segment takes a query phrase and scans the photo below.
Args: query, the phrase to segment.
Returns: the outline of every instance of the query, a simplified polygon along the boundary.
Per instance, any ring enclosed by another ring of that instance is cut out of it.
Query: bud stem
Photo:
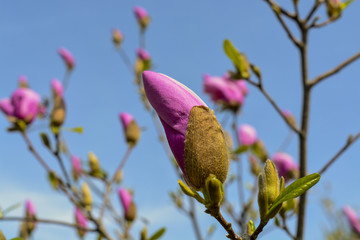
[[[255,231],[251,236],[251,240],[256,240],[258,236],[263,230],[263,229],[266,225],[268,221],[261,221],[259,225],[256,229]]]

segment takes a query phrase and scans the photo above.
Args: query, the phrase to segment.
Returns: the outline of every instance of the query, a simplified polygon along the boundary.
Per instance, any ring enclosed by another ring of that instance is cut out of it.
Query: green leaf
[[[42,142],[49,150],[51,150],[51,146],[50,139],[49,139],[47,134],[43,132],[41,132],[40,135]]]
[[[59,185],[59,182],[57,176],[55,172],[51,171],[50,173],[49,171],[48,178],[48,179],[51,185],[54,189],[58,189]]]
[[[166,230],[165,228],[161,228],[161,229],[154,233],[149,239],[150,240],[156,240],[160,238],[164,234]]]
[[[249,68],[250,68],[249,64],[246,57],[243,53],[239,52],[233,45],[230,40],[226,39],[225,39],[223,44],[224,50],[226,54],[230,59],[233,63],[237,70],[239,74],[238,78],[243,79],[248,79],[250,76]]]
[[[314,173],[309,175],[302,178],[298,179],[284,189],[274,201],[274,202],[269,210],[267,214],[268,216],[272,215],[274,210],[275,211],[279,209],[276,208],[285,201],[295,198],[301,195],[311,188],[312,187],[319,181],[321,176],[317,173]]]
[[[25,240],[23,238],[17,237],[15,238],[9,239],[12,240]]]
[[[348,0],[343,2],[342,2],[340,6],[341,10],[343,10],[349,6],[349,4],[350,4],[355,0]]]
[[[71,132],[73,132],[81,134],[83,133],[83,127],[82,127],[78,126],[80,127],[68,128],[63,128],[63,130]]]
[[[235,149],[233,153],[238,155],[248,151],[249,147],[244,145],[239,146],[236,150]]]

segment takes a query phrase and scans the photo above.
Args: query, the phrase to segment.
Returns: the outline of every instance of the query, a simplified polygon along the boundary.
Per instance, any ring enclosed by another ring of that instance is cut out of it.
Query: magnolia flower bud
[[[86,218],[80,209],[76,208],[75,209],[75,218],[76,224],[84,228],[87,228],[87,220]],[[86,230],[77,228],[77,230],[79,237],[83,238],[86,233]]]
[[[227,147],[222,129],[215,116],[209,108],[202,106],[195,106],[191,109],[188,122],[185,140],[185,168],[187,175],[187,181],[194,189],[199,190],[203,188],[207,178],[212,174],[222,183],[225,182],[228,173],[229,163],[229,156]]]
[[[87,183],[85,181],[82,185],[82,189],[81,187],[82,193],[82,198],[83,204],[84,204],[86,209],[89,211],[90,211],[92,207],[92,203],[93,201],[91,192],[89,187]]]
[[[253,145],[257,140],[257,133],[254,127],[251,126],[247,124],[244,124],[240,126],[238,130],[238,137],[239,141],[242,145],[249,146]]]
[[[220,181],[212,174],[206,179],[205,184],[206,195],[208,196],[209,203],[209,206],[214,207],[220,207],[220,204],[223,198],[224,192],[223,186],[221,181]]]
[[[350,224],[353,231],[358,235],[360,235],[360,225],[359,218],[355,211],[349,206],[344,206],[343,209],[342,209]]]
[[[100,177],[102,176],[102,172],[99,161],[97,157],[93,152],[89,152],[88,155],[89,164],[91,172],[90,173],[91,175],[96,177]]]
[[[121,31],[117,29],[114,29],[112,33],[113,33],[112,35],[113,39],[112,37],[113,42],[117,48],[118,47],[122,45],[121,44],[123,41],[123,35]]]
[[[136,206],[134,202],[133,201],[132,196],[126,189],[120,188],[118,190],[118,194],[121,201],[124,213],[124,217],[127,221],[132,222],[136,217]]]
[[[82,174],[82,170],[81,163],[79,157],[75,156],[73,156],[71,157],[72,167],[72,174],[75,181],[79,180],[78,179]]]
[[[210,174],[214,174],[216,178],[223,182],[225,181],[227,175],[229,164],[228,153],[223,132],[212,111],[207,108],[205,103],[192,91],[184,85],[165,75],[148,71],[143,72],[143,80],[145,91],[149,101],[156,111],[164,128],[169,145],[184,175],[185,179],[190,186],[197,190],[204,188],[205,181]]]
[[[264,162],[268,159],[267,158],[268,154],[264,144],[259,138],[251,147],[254,153],[258,158]]]
[[[139,6],[137,6],[134,8],[134,12],[137,20],[140,26],[142,31],[144,31],[147,27],[150,22],[150,18],[146,10],[143,8]]]
[[[31,200],[29,199],[27,199],[25,203],[25,213],[26,217],[31,219],[34,221],[27,221],[25,224],[27,228],[27,230],[29,234],[29,236],[34,229],[35,229],[36,225],[36,211],[34,206]]]
[[[14,108],[9,99],[1,99],[0,102],[0,110],[7,116],[12,116],[14,111]]]
[[[13,107],[13,111],[12,115],[18,119],[23,121],[28,124],[32,122],[36,117],[39,111],[40,97],[37,93],[30,89],[26,88],[19,88],[12,94],[10,102]]]
[[[127,143],[131,146],[137,145],[136,144],[137,142],[140,137],[141,130],[133,118],[129,113],[121,113],[119,116],[120,120],[121,120]]]
[[[142,230],[140,234],[140,240],[147,240],[147,227],[145,226]]]
[[[72,71],[75,65],[75,61],[73,56],[70,51],[62,47],[58,49],[58,53],[62,58],[67,67],[68,71]]]
[[[64,123],[66,115],[66,109],[65,102],[63,98],[64,89],[63,88],[62,84],[58,79],[54,78],[51,82],[51,85],[53,93],[53,98],[54,104],[53,102],[53,107],[50,118],[51,118],[51,126],[55,126],[58,127],[62,125]]]
[[[205,73],[203,80],[204,92],[209,94],[212,100],[217,103],[221,103],[224,108],[232,109],[236,112],[243,103],[245,98],[243,91],[237,83],[233,80],[229,79],[227,75],[223,77],[213,77]]]
[[[18,82],[19,88],[26,88],[30,87],[28,85],[28,81],[27,76],[23,75],[20,75],[18,79]]]
[[[295,162],[293,158],[289,154],[281,152],[278,152],[273,155],[272,160],[276,166],[277,169],[279,174],[279,177],[283,176],[286,181],[297,176],[298,174],[299,168],[297,164]]]
[[[286,119],[290,125],[296,127],[296,120],[292,113],[288,110],[284,110],[283,109],[282,114]]]

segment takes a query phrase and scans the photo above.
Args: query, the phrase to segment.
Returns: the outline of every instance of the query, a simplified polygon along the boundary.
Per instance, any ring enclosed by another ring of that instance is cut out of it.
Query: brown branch
[[[283,222],[281,227],[289,236],[290,237],[294,240],[296,240],[296,236],[290,232],[290,231],[287,225],[286,218],[287,217],[282,217]]]
[[[101,221],[104,215],[106,207],[109,201],[109,196],[111,192],[112,186],[116,179],[116,174],[117,176],[118,171],[122,170],[133,148],[132,146],[129,146],[125,154],[118,167],[114,173],[113,176],[109,182],[107,182],[106,187],[106,189],[103,198],[103,204],[100,210],[100,212],[98,220]]]
[[[272,1],[270,0],[265,0],[269,5],[273,11],[278,20],[283,28],[290,39],[295,45],[296,47],[300,48],[302,44],[293,34],[285,22],[282,16],[282,14],[288,16],[288,15],[284,13],[288,13],[288,12],[284,10],[278,5]],[[294,15],[293,14],[291,18],[297,20],[297,17]]]
[[[312,8],[309,12],[306,18],[305,19],[305,23],[308,23],[312,17],[313,15],[319,7],[321,5],[322,1],[319,0],[315,0],[315,3]]]
[[[261,221],[259,225],[256,229],[255,231],[250,237],[251,240],[256,240],[258,236],[263,230],[264,227],[266,226],[267,222],[265,222]]]
[[[344,68],[359,58],[360,58],[360,52],[357,53],[340,64],[334,68],[320,75],[311,81],[310,80],[310,85],[311,87],[319,83],[329,77],[337,73]]]
[[[353,136],[350,135],[344,146],[328,161],[322,169],[317,172],[320,174],[320,175],[324,173],[328,168],[329,167],[344,153],[347,149],[348,148],[360,138],[360,132]]]
[[[296,14],[292,13],[289,12],[274,2],[275,1],[269,0],[263,0],[266,2],[271,6],[275,6],[273,5],[277,6],[280,11],[280,13],[289,18],[290,19],[296,19]]]
[[[222,226],[227,232],[227,238],[231,239],[232,240],[242,240],[242,238],[235,233],[232,227],[232,224],[227,222],[222,215],[219,207],[215,207],[211,208],[210,206],[205,212],[209,214],[215,218]]]
[[[2,217],[1,219],[0,217],[0,221],[21,221],[32,222],[41,223],[58,225],[68,227],[75,228],[81,230],[83,230],[89,232],[97,232],[97,229],[92,229],[83,227],[77,224],[70,223],[57,220],[44,219],[40,219],[36,218],[34,221],[34,218],[20,217]]]

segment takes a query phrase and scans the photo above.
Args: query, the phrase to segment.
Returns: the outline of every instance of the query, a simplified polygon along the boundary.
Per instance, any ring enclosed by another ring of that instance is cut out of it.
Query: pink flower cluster
[[[10,99],[5,98],[0,100],[0,109],[5,115],[10,117],[14,117],[27,123],[31,123],[35,119],[37,115],[41,110],[40,105],[40,97],[37,93],[30,89],[21,87],[19,88],[11,95]]]
[[[289,179],[295,175],[293,174],[297,172],[299,168],[292,157],[288,154],[283,152],[278,152],[273,155],[272,160],[276,166],[276,167],[278,171],[279,177],[283,176],[285,180],[285,181]]]
[[[211,76],[208,74],[203,75],[203,85],[205,93],[208,93],[214,102],[220,102],[228,106],[238,108],[244,103],[245,97],[248,93],[248,88],[246,82],[243,80],[237,80],[231,79],[227,73],[223,76]]]
[[[240,126],[238,130],[238,138],[240,143],[245,146],[252,146],[257,140],[257,133],[254,127],[251,126],[247,124],[244,124]]]

